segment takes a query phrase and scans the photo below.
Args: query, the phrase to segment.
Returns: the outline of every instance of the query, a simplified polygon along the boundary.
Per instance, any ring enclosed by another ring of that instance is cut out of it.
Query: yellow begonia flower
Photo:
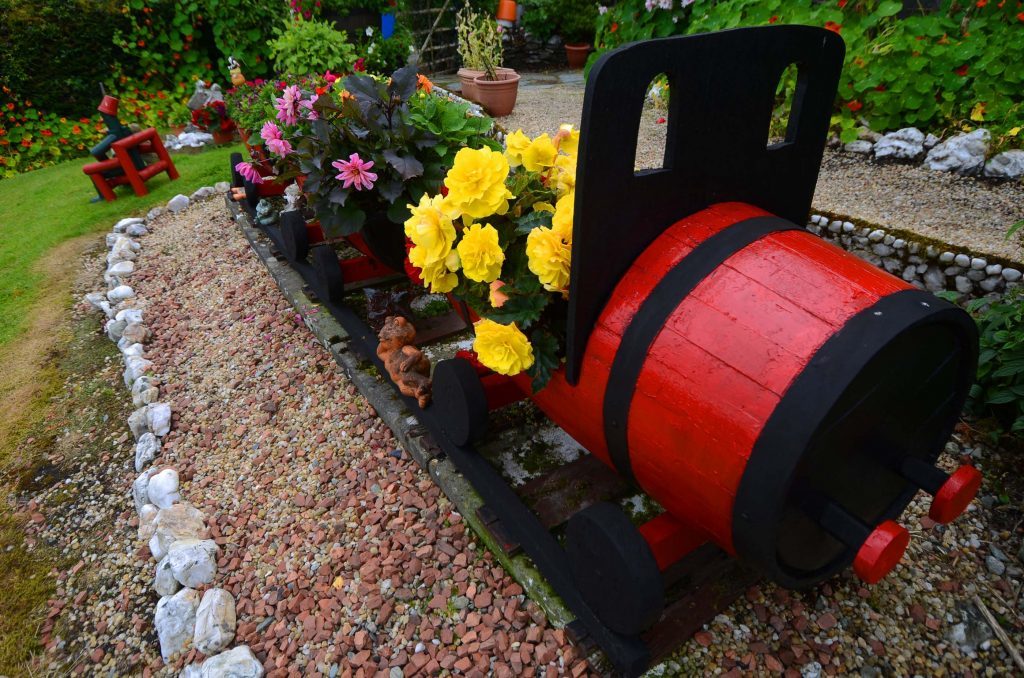
[[[464,233],[456,249],[460,260],[464,275],[472,281],[490,283],[499,277],[505,257],[504,252],[500,247],[497,229],[488,224],[472,224]]]
[[[554,177],[555,182],[554,186],[558,195],[563,195],[574,190],[575,186],[576,162],[574,157],[559,155],[556,160],[555,166],[556,170]]]
[[[509,376],[516,375],[532,366],[534,362],[533,349],[528,339],[514,324],[506,325],[483,318],[474,325],[476,336],[472,346],[482,364],[497,373]]]
[[[556,204],[555,212],[552,218],[552,228],[556,232],[571,245],[572,241],[575,196],[574,192],[570,192],[559,198]]]
[[[420,269],[420,274],[425,286],[433,293],[448,293],[458,285],[458,277],[449,265],[449,257],[428,261],[425,248],[418,246],[410,249],[408,256],[411,264]]]
[[[535,138],[522,153],[522,163],[526,170],[533,172],[539,172],[554,165],[555,160],[557,153],[557,149],[552,139],[545,133]]]
[[[559,232],[549,227],[538,227],[531,230],[527,238],[526,251],[528,258],[528,267],[533,272],[548,291],[563,291],[567,289],[569,283],[571,250],[571,243]]]
[[[532,209],[536,212],[548,212],[553,214],[555,211],[555,207],[551,203],[545,202],[535,202]]]
[[[522,160],[523,154],[530,145],[530,140],[520,129],[506,137],[506,156],[511,166],[516,167],[522,165]]]
[[[412,215],[405,223],[405,234],[418,248],[422,248],[420,254],[426,265],[444,258],[451,252],[456,236],[456,232],[451,218],[446,212],[447,207],[441,194],[432,198],[423,194],[418,206],[407,205]]]
[[[464,148],[459,150],[444,182],[449,191],[446,202],[451,211],[451,216],[463,215],[472,218],[481,218],[497,214],[504,214],[508,209],[508,200],[514,197],[505,185],[510,170],[508,162],[502,153],[485,148],[481,149]]]
[[[579,138],[580,134],[579,130],[574,130],[572,124],[562,124],[556,137],[559,141],[558,146],[558,150],[575,159],[578,151]]]

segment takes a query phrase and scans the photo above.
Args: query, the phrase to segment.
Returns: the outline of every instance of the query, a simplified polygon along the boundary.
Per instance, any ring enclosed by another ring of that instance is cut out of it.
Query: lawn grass
[[[229,179],[229,154],[240,149],[237,144],[206,150],[200,154],[172,156],[181,178],[171,182],[165,173],[147,182],[148,196],[136,197],[127,186],[116,189],[119,198],[113,202],[89,203],[96,194],[92,182],[80,170],[87,160],[71,161],[0,181],[0,319],[0,348],[25,331],[27,316],[36,300],[43,273],[33,270],[33,265],[44,253],[68,239],[109,229],[118,219],[130,216],[141,216],[153,206],[165,203],[177,193],[189,194],[200,187]]]

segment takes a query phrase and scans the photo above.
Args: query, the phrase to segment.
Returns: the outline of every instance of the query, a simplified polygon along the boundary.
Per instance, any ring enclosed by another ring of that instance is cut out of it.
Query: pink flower
[[[269,142],[273,140],[280,140],[282,137],[281,131],[275,123],[271,121],[266,121],[261,130],[261,137],[265,142]]]
[[[251,163],[245,162],[236,163],[235,170],[245,179],[254,184],[258,184],[263,183],[263,179],[256,167]]]
[[[349,161],[337,160],[332,162],[332,166],[340,171],[335,178],[343,182],[343,188],[349,188],[354,186],[356,190],[370,190],[377,179],[377,174],[367,171],[374,166],[374,161],[363,161],[357,153],[350,154]]]
[[[300,107],[308,110],[307,119],[312,120],[318,120],[318,113],[312,107],[319,97],[317,94],[313,94],[309,100],[301,100],[299,103]]]
[[[331,73],[329,69],[324,73],[324,79],[328,84],[332,84],[339,79],[339,76]]]
[[[301,91],[297,85],[293,85],[284,88],[282,92],[283,96],[276,99],[277,119],[288,125],[293,125],[297,123],[299,110],[299,103],[301,96]]]
[[[293,151],[293,149],[289,141],[282,139],[269,139],[266,143],[268,149],[273,153],[281,157],[285,157]]]

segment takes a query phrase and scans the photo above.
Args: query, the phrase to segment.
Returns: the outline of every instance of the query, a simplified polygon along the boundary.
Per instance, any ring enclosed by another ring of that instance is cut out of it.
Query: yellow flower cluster
[[[443,293],[451,291],[458,284],[458,276],[453,272],[459,269],[458,255],[453,249],[456,234],[452,212],[441,195],[431,197],[423,195],[418,206],[408,205],[412,216],[404,223],[406,236],[413,242],[414,246],[409,253],[409,261],[420,270],[422,279],[432,292]]]
[[[573,212],[575,195],[571,191],[557,200],[552,219],[552,227],[536,227],[527,236],[526,252],[528,257],[528,267],[538,278],[547,290],[567,293],[569,281],[571,258]]]
[[[532,366],[534,361],[533,349],[528,339],[515,324],[504,325],[487,319],[483,319],[474,324],[475,336],[473,348],[482,364],[497,373],[510,376],[516,375]]]
[[[545,133],[531,140],[520,129],[506,137],[506,156],[510,165],[514,167],[523,166],[527,171],[544,173],[549,186],[553,186],[560,196],[574,190],[579,137],[579,131],[569,124],[562,124],[554,138]]]
[[[508,162],[501,153],[486,148],[480,149],[461,148],[458,152],[444,182],[448,190],[447,201],[453,211],[471,219],[482,218],[497,214],[505,214],[508,209],[508,200],[514,197],[505,185],[510,169]]]

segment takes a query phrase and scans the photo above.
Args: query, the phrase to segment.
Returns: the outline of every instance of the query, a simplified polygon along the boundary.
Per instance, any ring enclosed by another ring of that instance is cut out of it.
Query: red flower
[[[366,72],[365,60],[362,56],[355,61],[353,65],[353,71],[358,72]]]
[[[53,134],[52,130],[46,129],[42,129],[41,134],[45,137],[51,137]]]
[[[610,32],[615,33],[618,29],[618,23],[614,22],[613,22],[610,28]]]
[[[1016,15],[1018,21],[1023,22],[1024,22],[1024,12],[1021,12]]]
[[[779,19],[778,15],[774,15],[769,18],[768,23],[772,24],[776,23]]]
[[[667,121],[665,117],[658,117],[656,121],[657,124],[665,124]]]
[[[11,102],[10,101],[7,105],[8,110],[14,110],[15,106],[15,104]]]
[[[845,105],[852,112],[857,112],[863,107],[862,103],[857,100],[852,100]]]
[[[848,1],[849,0],[838,0],[838,7],[842,9],[843,8],[845,7]]]
[[[881,84],[874,87],[875,91],[882,92],[883,92],[887,91],[887,87],[883,84]]]
[[[824,26],[827,30],[833,31],[839,35],[841,31],[842,25],[832,21],[827,21]]]
[[[983,8],[988,4],[988,0],[977,0],[975,4],[979,8]]]
[[[31,140],[26,138],[22,140],[21,145],[22,146],[26,148],[28,148],[32,146],[32,144]]]
[[[956,74],[962,77],[966,76],[968,74],[969,66],[966,64],[958,68],[953,70]]]

